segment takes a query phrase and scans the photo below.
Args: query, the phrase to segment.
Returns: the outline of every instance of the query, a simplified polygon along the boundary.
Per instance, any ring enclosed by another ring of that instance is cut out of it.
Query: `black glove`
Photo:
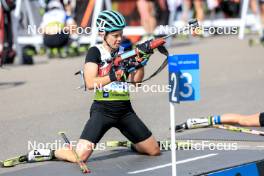
[[[150,42],[153,40],[149,40],[141,44],[136,45],[136,46],[139,50],[140,54],[144,55],[147,54],[153,54],[153,49],[151,49],[150,44]]]
[[[116,81],[125,82],[127,80],[128,76],[125,72],[125,71],[120,69],[116,70],[112,67],[112,69],[110,71],[109,75],[111,82]]]

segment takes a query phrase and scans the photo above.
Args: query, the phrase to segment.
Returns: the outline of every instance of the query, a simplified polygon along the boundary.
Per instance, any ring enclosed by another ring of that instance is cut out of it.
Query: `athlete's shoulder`
[[[93,62],[99,64],[101,61],[101,54],[99,48],[97,46],[94,46],[90,47],[88,51],[85,59],[85,63],[89,62]]]
[[[96,52],[100,52],[99,48],[95,45],[96,46],[93,46],[88,49],[88,53],[90,52],[94,52],[92,53]]]

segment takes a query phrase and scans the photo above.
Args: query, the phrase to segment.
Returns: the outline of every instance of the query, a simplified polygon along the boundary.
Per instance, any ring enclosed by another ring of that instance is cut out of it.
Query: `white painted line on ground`
[[[181,164],[194,161],[197,160],[198,160],[211,157],[218,155],[218,153],[215,153],[211,154],[200,156],[187,159],[175,162],[177,163],[175,164]],[[136,174],[149,171],[160,169],[166,167],[168,167],[172,165],[173,164],[170,163],[166,164],[153,167],[140,170],[129,172],[127,173],[130,174]]]
[[[264,148],[264,146],[255,146],[259,148]]]
[[[238,147],[239,149],[243,148],[247,149],[251,147],[248,145],[241,145]]]

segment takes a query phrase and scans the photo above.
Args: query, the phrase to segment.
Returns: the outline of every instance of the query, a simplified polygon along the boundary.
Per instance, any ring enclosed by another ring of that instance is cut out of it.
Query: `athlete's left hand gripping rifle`
[[[132,50],[125,52],[107,60],[99,66],[99,70],[98,74],[99,76],[103,76],[107,75],[112,71],[116,71],[121,70],[126,74],[128,75],[138,69],[145,66],[148,61],[148,58],[141,57],[147,54],[153,54],[154,50],[154,49],[158,49],[158,51],[166,56],[166,58],[159,68],[151,75],[149,77],[142,81],[143,82],[144,82],[150,79],[156,75],[160,72],[166,67],[167,63],[167,57],[169,54],[167,50],[164,45],[166,43],[166,39],[175,35],[179,33],[181,33],[188,30],[195,30],[199,25],[196,19],[194,19],[189,21],[189,25],[185,27],[181,30],[163,37],[151,40],[149,40],[141,44],[136,45],[136,48]],[[80,71],[75,74],[81,74],[84,72]],[[143,51],[144,55],[141,55]]]

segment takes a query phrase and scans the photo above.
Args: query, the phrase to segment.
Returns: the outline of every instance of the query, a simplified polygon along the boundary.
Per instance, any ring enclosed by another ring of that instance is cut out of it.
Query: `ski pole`
[[[245,133],[257,135],[264,136],[264,131],[260,131],[247,128],[234,126],[232,125],[213,125],[214,129],[215,128],[223,129],[236,132],[240,132]]]
[[[69,140],[68,139],[65,133],[66,132],[59,132],[59,135],[64,139],[65,143],[67,143],[69,146],[73,154],[74,155],[77,162],[80,167],[82,172],[85,173],[89,173],[91,172],[87,167],[85,163],[81,160],[80,159],[78,155],[74,149],[72,147]]]

